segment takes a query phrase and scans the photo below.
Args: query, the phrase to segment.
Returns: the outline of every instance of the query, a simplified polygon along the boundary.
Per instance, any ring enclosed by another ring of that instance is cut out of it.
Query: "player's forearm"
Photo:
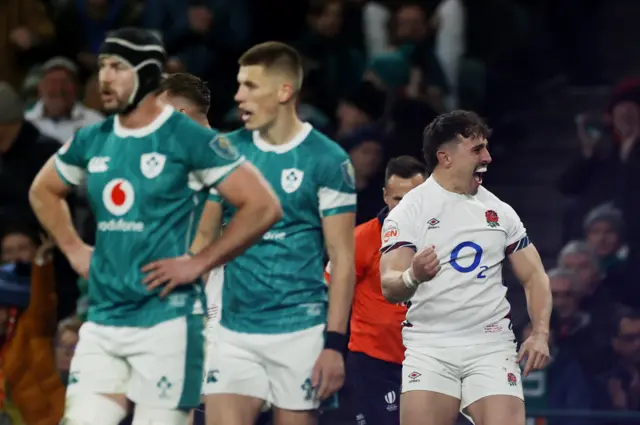
[[[552,298],[548,275],[543,271],[533,275],[523,284],[527,302],[527,307],[532,326],[533,333],[548,335],[549,331],[550,317],[552,309]]]
[[[395,270],[390,270],[383,273],[381,276],[382,293],[385,299],[391,303],[397,303],[407,301],[414,295],[417,288],[410,288],[405,284],[402,276],[403,272]]]
[[[331,258],[332,267],[331,276],[331,283],[329,287],[329,308],[328,315],[327,330],[330,331],[346,334],[349,317],[353,299],[355,280],[355,272],[353,262],[345,258]]]
[[[264,233],[274,224],[282,218],[282,211],[279,204],[270,202],[255,202],[246,204],[239,208],[221,235],[194,256],[194,260],[204,264],[203,274],[226,263],[242,253],[261,238]]]
[[[50,192],[45,188],[34,183],[29,193],[29,198],[31,206],[37,218],[42,225],[54,239],[62,252],[66,254],[83,243],[80,237],[74,227],[68,205],[66,199],[55,193]]]

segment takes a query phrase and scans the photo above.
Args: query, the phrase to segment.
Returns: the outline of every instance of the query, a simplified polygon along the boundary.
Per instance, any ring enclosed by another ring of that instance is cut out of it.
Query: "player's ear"
[[[438,151],[436,155],[438,160],[438,164],[442,165],[445,168],[449,168],[451,164],[451,157],[450,153],[446,150],[442,149]]]
[[[293,97],[295,93],[295,90],[292,84],[288,82],[285,82],[280,85],[278,92],[278,99],[280,103],[285,103],[290,101]]]

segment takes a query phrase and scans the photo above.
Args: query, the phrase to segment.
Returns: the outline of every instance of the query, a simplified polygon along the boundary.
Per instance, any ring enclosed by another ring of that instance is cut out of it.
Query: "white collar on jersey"
[[[260,136],[257,130],[252,133],[254,143],[259,150],[266,152],[274,152],[280,154],[285,153],[295,148],[305,140],[313,128],[313,126],[307,122],[304,122],[301,130],[287,143],[277,145],[273,145],[263,140]]]
[[[174,108],[169,105],[165,105],[161,113],[147,126],[135,129],[123,127],[120,122],[118,114],[114,116],[114,134],[121,138],[131,137],[136,138],[140,138],[148,136],[158,130],[169,118],[174,113]]]

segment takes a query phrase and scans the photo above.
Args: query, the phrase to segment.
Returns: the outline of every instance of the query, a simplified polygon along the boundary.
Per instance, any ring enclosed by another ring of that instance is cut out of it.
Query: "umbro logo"
[[[438,224],[440,223],[438,219],[434,218],[432,218],[426,223],[429,225],[428,229],[435,229],[439,227]]]
[[[111,158],[107,157],[94,157],[90,159],[88,164],[87,169],[89,173],[102,173],[108,171],[108,164]]]

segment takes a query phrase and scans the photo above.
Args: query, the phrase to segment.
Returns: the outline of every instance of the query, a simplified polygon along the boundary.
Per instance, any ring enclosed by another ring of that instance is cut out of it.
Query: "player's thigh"
[[[251,338],[261,337],[257,335],[236,333],[217,324],[207,341],[207,354],[203,392],[206,400],[210,400],[210,396],[225,395],[239,395],[267,401],[269,397],[269,383],[266,371],[261,356],[251,349]]]
[[[125,394],[128,387],[130,376],[130,370],[125,360],[114,355],[113,351],[118,348],[114,345],[116,329],[111,327],[102,326],[88,321],[80,328],[79,339],[74,356],[71,362],[66,397],[65,421],[73,424],[86,422],[90,422],[108,425],[112,423],[116,424],[125,417],[129,407]],[[103,417],[96,416],[95,411],[105,411]]]
[[[402,366],[369,357],[364,353],[352,352],[347,355],[346,366],[346,379],[343,398],[344,406],[339,406],[346,410],[353,424],[362,423],[369,425],[399,425],[399,411],[400,391],[402,375]]]
[[[457,398],[437,392],[421,390],[416,390],[402,393],[400,401],[400,425],[455,425],[458,416],[460,402]]]
[[[115,345],[117,328],[99,325],[92,322],[86,322],[79,331],[79,339],[74,356],[71,362],[70,367],[67,391],[67,398],[71,398],[80,393],[89,393],[118,395],[126,393],[130,378],[130,369],[125,360],[112,353],[119,348]]]
[[[405,425],[448,425],[454,423],[459,412],[461,393],[461,355],[458,349],[445,348],[419,347],[419,348],[406,348],[402,371],[402,392],[400,406],[400,424]]]
[[[283,334],[262,336],[266,343],[261,344],[263,358],[270,386],[270,400],[274,407],[274,417],[276,408],[282,411],[315,411],[320,405],[311,381],[314,366],[324,346],[324,325],[319,325],[314,327],[300,331]],[[278,417],[285,417],[287,412],[279,412]]]
[[[131,380],[127,396],[136,406],[150,409],[150,416],[162,415],[161,411],[175,409],[187,411],[199,406],[204,364],[204,317],[196,315],[190,315],[166,321],[151,327],[138,329],[135,346],[130,347],[128,359],[132,369]],[[177,415],[175,421],[181,421],[182,415]]]
[[[254,397],[236,394],[222,394],[209,394],[205,396],[205,411],[206,425],[254,425],[261,412],[264,400]]]
[[[517,360],[516,344],[512,342],[505,343],[487,344],[469,347],[468,353],[474,353],[466,358],[462,389],[462,407],[473,419],[476,424],[517,425],[523,425],[525,421],[524,401],[520,370]]]

